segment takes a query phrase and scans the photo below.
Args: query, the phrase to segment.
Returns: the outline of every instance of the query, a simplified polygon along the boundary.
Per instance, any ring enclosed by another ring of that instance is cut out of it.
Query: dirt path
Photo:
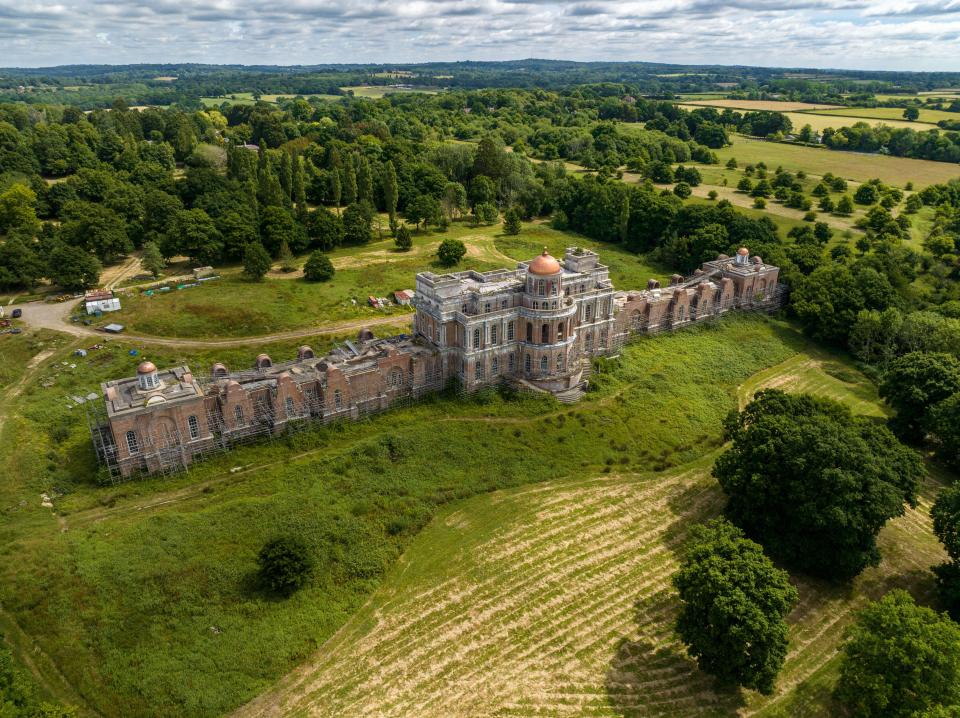
[[[368,327],[403,323],[406,315],[395,315],[367,319],[336,322],[266,335],[210,340],[146,336],[126,333],[117,336],[127,341],[166,346],[193,348],[242,346],[258,343],[266,343],[313,336],[321,334],[336,334],[359,330]],[[45,328],[79,337],[94,337],[100,339],[112,336],[80,324],[67,321],[73,307],[73,302],[54,303],[33,302],[20,305],[23,309],[23,322],[35,328]]]

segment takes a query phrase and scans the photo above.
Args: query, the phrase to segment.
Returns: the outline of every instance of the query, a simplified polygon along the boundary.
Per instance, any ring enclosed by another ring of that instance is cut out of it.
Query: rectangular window
[[[493,325],[490,329],[490,338],[491,344],[496,345],[498,342],[498,325]]]
[[[188,417],[188,423],[190,438],[195,439],[199,438],[200,434],[199,423],[197,418],[194,414]]]
[[[480,348],[481,336],[479,328],[474,330],[473,339],[473,348]]]
[[[515,358],[513,354],[511,354],[510,356],[509,354],[508,366],[508,370],[512,373],[515,369]]]
[[[139,445],[137,437],[135,431],[128,431],[126,434],[126,439],[128,447],[129,454],[135,454],[139,452]]]
[[[295,407],[293,398],[287,397],[285,404],[286,412],[288,416],[293,416],[295,413]]]
[[[514,332],[514,323],[510,321],[507,325],[507,341],[513,341],[515,337]]]
[[[491,305],[488,301],[484,306],[484,311],[488,313],[489,312],[491,311]]]
[[[244,419],[244,415],[242,406],[237,405],[234,410],[235,420],[237,424],[242,424]]]

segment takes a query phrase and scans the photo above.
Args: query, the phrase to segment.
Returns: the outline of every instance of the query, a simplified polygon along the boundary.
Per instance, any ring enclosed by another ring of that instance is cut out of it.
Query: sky
[[[677,63],[896,70],[960,70],[960,0],[572,0],[273,0],[0,0],[0,65],[30,67],[80,63],[105,64],[184,62],[258,64],[379,63],[537,58],[576,60],[626,60]]]

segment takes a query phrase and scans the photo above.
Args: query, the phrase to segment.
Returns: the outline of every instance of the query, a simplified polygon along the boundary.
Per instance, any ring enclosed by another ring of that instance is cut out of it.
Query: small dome
[[[724,260],[729,259],[728,255],[722,253],[717,256],[717,261],[721,261]]]
[[[154,363],[150,361],[144,361],[138,365],[137,371],[138,375],[151,374],[157,371],[157,369]]]
[[[362,342],[367,341],[373,340],[375,337],[373,331],[369,328],[364,327],[358,333],[358,341]]]
[[[749,251],[746,247],[742,247],[738,250],[737,254],[741,256],[745,257],[749,255]]]
[[[762,258],[759,256],[754,256],[752,259],[753,264],[759,265],[763,263]]]
[[[552,275],[561,272],[561,266],[559,261],[549,254],[547,248],[544,247],[542,254],[537,257],[530,262],[528,269],[530,273],[538,275]]]

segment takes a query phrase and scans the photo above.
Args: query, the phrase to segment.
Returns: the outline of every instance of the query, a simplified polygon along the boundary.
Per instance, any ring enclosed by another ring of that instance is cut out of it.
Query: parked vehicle
[[[20,308],[15,308],[12,312],[12,317],[16,319],[22,317],[22,309]]]

